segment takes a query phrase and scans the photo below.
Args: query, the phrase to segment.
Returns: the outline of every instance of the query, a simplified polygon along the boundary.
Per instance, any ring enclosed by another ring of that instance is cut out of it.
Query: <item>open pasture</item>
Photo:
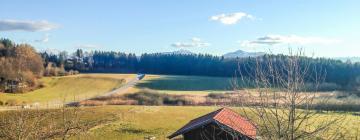
[[[132,79],[130,78],[135,78],[136,74],[82,74],[78,75],[61,77],[45,77],[40,80],[44,83],[44,87],[27,93],[20,94],[0,93],[0,101],[5,102],[11,100],[15,100],[18,102],[35,103],[37,102],[43,104],[53,104],[55,103],[60,104],[64,102],[75,101],[92,97],[103,94],[119,87],[126,82],[124,81]]]
[[[74,136],[73,139],[122,139],[126,140],[141,139],[152,136],[156,137],[156,139],[166,139],[167,136],[181,127],[190,120],[220,108],[221,107],[211,106],[207,107],[201,106],[196,107],[192,106],[122,106],[104,106],[100,107],[91,107],[86,109],[92,110],[95,114],[100,113],[111,114],[115,116],[114,121],[99,125],[89,130],[86,134],[82,135]],[[345,134],[344,139],[353,139],[357,136],[360,137],[360,117],[350,113],[334,113],[333,112],[321,114],[318,119],[325,119],[329,117],[340,117],[344,120],[338,125],[342,126],[335,125],[330,128],[335,130],[339,128]],[[237,111],[241,110],[238,108],[231,108]]]
[[[198,94],[219,93],[223,93],[227,91],[231,91],[233,88],[233,82],[232,82],[234,79],[230,77],[218,77],[196,76],[190,76],[168,75],[146,75],[144,79],[139,82],[133,89],[133,91],[137,91],[140,89],[148,88],[147,89],[155,90],[162,93],[177,94]]]

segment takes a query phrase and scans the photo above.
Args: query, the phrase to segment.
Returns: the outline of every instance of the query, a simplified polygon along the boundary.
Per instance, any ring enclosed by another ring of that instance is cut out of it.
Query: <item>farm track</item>
[[[97,96],[88,98],[87,99],[83,99],[79,101],[74,102],[70,102],[64,104],[66,105],[75,105],[80,102],[83,101],[91,99],[98,97],[102,97],[111,96],[116,94],[120,94],[124,93],[131,87],[135,86],[139,80],[140,80],[146,75],[137,75],[136,77],[130,80],[126,83],[120,87],[111,91],[107,92],[102,95]]]
[[[136,77],[129,80],[124,84],[120,87],[113,90],[105,93],[101,95],[84,99],[78,100],[80,101],[71,102],[67,102],[63,104],[59,103],[53,104],[46,104],[45,106],[33,107],[16,106],[2,107],[0,107],[0,111],[16,110],[23,109],[37,109],[42,108],[46,109],[55,108],[60,108],[64,106],[62,105],[71,105],[75,103],[77,103],[81,101],[87,100],[98,97],[102,97],[111,96],[117,94],[122,94],[126,92],[127,90],[128,89],[136,85],[138,81],[142,79],[145,75],[137,75]]]
[[[100,96],[110,96],[116,94],[124,93],[127,89],[136,85],[136,84],[140,79],[136,77],[137,78],[134,78],[119,88],[116,89],[106,93],[103,95]]]

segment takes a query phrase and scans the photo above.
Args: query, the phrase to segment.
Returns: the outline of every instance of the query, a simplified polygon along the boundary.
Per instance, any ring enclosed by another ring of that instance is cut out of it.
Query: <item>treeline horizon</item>
[[[0,79],[0,90],[12,89],[16,85],[27,83],[25,86],[37,85],[31,79],[36,79],[42,76],[58,76],[76,73],[66,71],[79,71],[83,73],[137,73],[152,74],[175,75],[207,76],[226,77],[238,77],[240,76],[251,77],[255,72],[256,65],[261,65],[265,69],[269,61],[275,66],[281,66],[292,56],[282,55],[271,55],[267,54],[262,56],[256,57],[226,58],[220,56],[216,56],[208,54],[186,54],[164,53],[147,53],[137,56],[133,53],[127,53],[111,51],[93,51],[89,52],[79,49],[72,53],[64,51],[57,54],[44,52],[36,52],[31,45],[25,44],[16,44],[8,39],[0,39],[0,60],[1,64]],[[323,82],[326,83],[324,89],[329,90],[354,90],[359,91],[360,79],[360,63],[348,63],[336,60],[325,58],[315,58],[300,56],[299,63],[301,68],[309,67],[309,75],[306,80],[310,83],[315,81],[311,78],[318,74],[324,74]]]
[[[41,54],[45,63],[52,62],[58,65],[63,65],[68,70],[77,70],[83,73],[139,73],[152,74],[175,75],[207,76],[226,77],[245,76],[251,76],[255,71],[254,69],[257,62],[265,66],[267,62],[271,62],[276,66],[282,65],[289,56],[281,54],[275,55],[271,55],[267,54],[262,56],[256,57],[225,58],[222,56],[216,56],[208,54],[186,54],[164,53],[145,53],[137,57],[134,53],[127,53],[111,51],[95,51],[87,52],[79,49],[69,55],[69,53],[64,51],[58,54],[54,54],[43,52]],[[334,90],[358,90],[356,89],[360,82],[360,63],[348,63],[327,58],[313,58],[304,56],[300,56],[299,59],[300,67],[309,67],[310,77],[320,73],[324,73],[324,82],[327,86],[323,89]],[[312,78],[307,78],[307,82],[314,82]]]

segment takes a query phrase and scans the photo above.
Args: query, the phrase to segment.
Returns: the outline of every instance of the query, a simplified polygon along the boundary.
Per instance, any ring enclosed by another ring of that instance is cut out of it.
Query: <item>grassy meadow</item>
[[[103,118],[105,113],[108,117],[113,116],[111,121],[96,126],[92,128],[85,134],[72,137],[72,139],[118,139],[131,140],[144,139],[144,137],[154,136],[158,139],[164,139],[173,132],[180,128],[190,120],[220,108],[220,107],[211,106],[207,107],[201,106],[196,107],[192,106],[103,106],[99,107],[90,107],[84,109],[93,111],[93,116],[84,116],[84,118],[90,118],[98,116]],[[325,119],[331,117],[340,117],[344,119],[339,126],[335,125],[331,128],[335,131],[340,128],[343,133],[345,133],[344,139],[354,139],[355,137],[360,135],[360,116],[357,116],[350,113],[324,113],[319,117],[314,119]],[[239,111],[239,108],[232,108],[236,111]]]
[[[134,92],[139,90],[140,89],[148,89],[155,90],[161,93],[176,94],[193,94],[197,95],[201,94],[218,93],[223,93],[227,91],[231,91],[233,89],[232,82],[233,78],[229,77],[218,77],[196,76],[189,76],[167,75],[146,75],[144,79],[139,82],[132,90]]]
[[[167,136],[174,132],[191,120],[218,109],[221,107],[217,106],[133,106],[135,105],[127,106],[115,106],[105,105],[107,106],[87,107],[81,107],[78,113],[81,123],[86,123],[91,122],[90,128],[89,126],[83,132],[72,135],[69,139],[75,140],[80,139],[87,139],[106,140],[110,139],[133,140],[143,139],[149,137],[155,137],[160,140],[165,140]],[[336,117],[341,118],[341,122],[335,125],[332,125],[327,132],[323,134],[325,137],[330,133],[336,132],[344,134],[342,138],[345,139],[355,139],[360,137],[360,116],[352,113],[345,113],[325,112],[311,119],[312,125],[317,125],[317,123],[327,119]],[[46,123],[61,123],[62,122],[61,118],[52,118],[53,121]],[[231,108],[236,111],[237,111],[241,114],[241,108]],[[60,113],[58,116],[62,114],[57,110],[52,110],[47,111]],[[0,112],[0,119],[4,113],[8,112]]]
[[[135,74],[80,74],[80,75],[60,77],[45,77],[40,80],[44,83],[44,87],[27,93],[20,94],[0,93],[0,101],[5,102],[9,100],[15,100],[18,102],[34,103],[37,102],[43,104],[62,104],[63,102],[76,101],[100,95],[119,87],[126,82],[124,81],[135,77]]]
[[[106,105],[94,107],[81,107],[81,119],[85,121],[90,121],[97,120],[95,124],[85,133],[73,136],[69,139],[101,139],[105,140],[110,139],[136,140],[154,136],[158,139],[164,139],[173,132],[180,128],[190,120],[220,108],[217,106],[159,106],[115,105]],[[25,94],[0,94],[0,101],[6,101],[12,99],[32,103],[36,102],[43,103],[63,103],[64,99],[68,101],[78,100],[93,97],[105,93],[121,86],[124,82],[136,77],[136,74],[81,74],[76,76],[56,77],[45,77],[41,79],[44,83],[45,87]],[[231,82],[232,78],[212,77],[188,76],[152,75],[146,75],[146,77],[133,87],[126,93],[134,93],[144,89],[148,89],[156,91],[160,93],[194,95],[204,96],[210,93],[224,93],[232,90]],[[325,112],[315,119],[319,120],[334,117],[342,117],[342,123],[331,128],[333,132],[339,129],[346,134],[343,139],[355,139],[355,136],[360,136],[360,117],[359,113],[345,112],[338,113],[334,112]],[[234,110],[239,111],[239,108],[233,108]]]

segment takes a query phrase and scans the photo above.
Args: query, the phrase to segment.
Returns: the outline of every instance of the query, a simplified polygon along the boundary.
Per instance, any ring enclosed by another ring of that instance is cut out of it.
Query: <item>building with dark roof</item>
[[[252,140],[256,139],[256,126],[251,122],[247,119],[241,116],[237,113],[230,109],[226,108],[222,108],[220,109],[202,116],[198,118],[192,120],[184,126],[169,136],[167,138],[171,139],[180,135],[183,135],[184,140]]]

